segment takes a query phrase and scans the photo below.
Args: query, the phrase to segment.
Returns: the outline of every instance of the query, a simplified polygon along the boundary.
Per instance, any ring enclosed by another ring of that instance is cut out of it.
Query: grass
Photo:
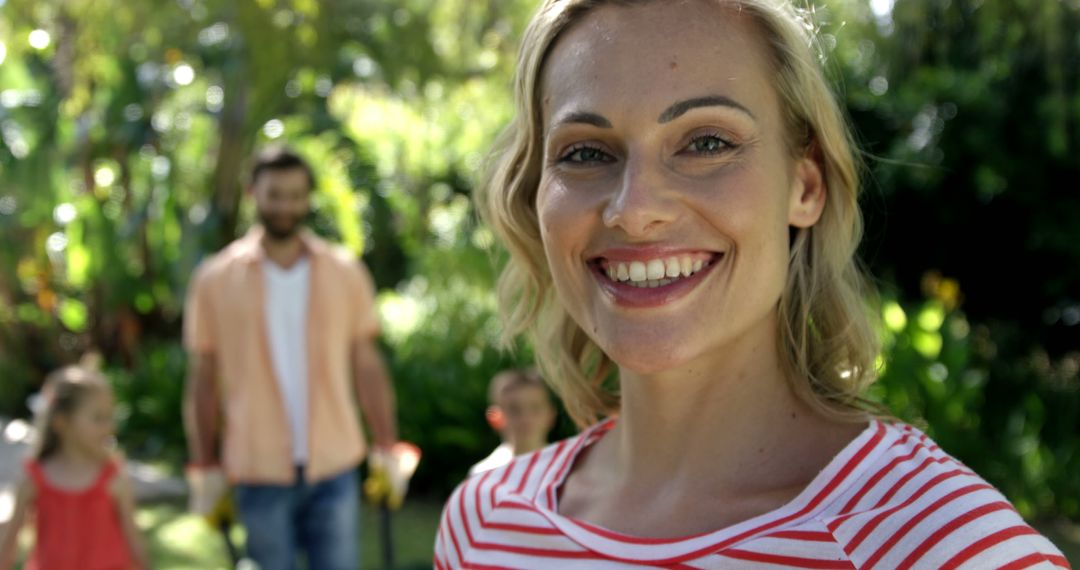
[[[141,508],[137,520],[147,537],[155,570],[225,570],[230,567],[227,552],[222,536],[200,519],[186,513],[182,505],[160,504]],[[395,565],[398,570],[431,569],[433,547],[442,505],[431,501],[413,500],[406,503],[402,509],[392,514],[392,532],[394,540]],[[380,514],[377,509],[365,504],[361,509],[361,530],[360,537],[363,570],[382,568],[382,551],[380,545]],[[231,532],[233,544],[243,545],[244,531],[236,525]]]
[[[139,522],[149,538],[156,570],[227,569],[227,558],[222,539],[200,520],[186,514],[181,506],[161,505],[141,509]],[[442,505],[433,501],[413,500],[393,515],[393,533],[395,541],[395,563],[397,570],[431,569],[432,551]],[[1080,525],[1066,520],[1037,522],[1032,524],[1059,548],[1074,567],[1080,569]],[[379,512],[367,505],[362,508],[361,547],[364,570],[381,568],[381,550],[379,546]],[[233,532],[234,543],[243,544],[243,530],[236,527]]]
[[[187,513],[182,503],[159,503],[141,506],[136,515],[137,524],[142,530],[150,551],[154,570],[229,570],[230,564],[223,537],[200,518]],[[437,530],[442,504],[434,501],[413,500],[406,502],[403,508],[392,515],[392,531],[394,539],[396,570],[431,569],[434,540]],[[368,504],[361,507],[361,553],[363,570],[383,568],[379,534],[379,512]],[[236,524],[230,533],[234,544],[243,545],[245,531]],[[32,542],[32,533],[29,529],[20,536],[24,554]]]

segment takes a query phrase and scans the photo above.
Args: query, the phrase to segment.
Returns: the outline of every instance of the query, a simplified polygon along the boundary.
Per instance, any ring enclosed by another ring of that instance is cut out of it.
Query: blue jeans
[[[359,497],[356,471],[351,469],[341,474],[313,484],[306,483],[303,478],[303,467],[297,467],[297,483],[292,486],[235,484],[233,491],[238,514],[247,531],[247,555],[263,570],[295,570],[299,553],[306,557],[306,568],[313,570],[356,570],[359,566]]]

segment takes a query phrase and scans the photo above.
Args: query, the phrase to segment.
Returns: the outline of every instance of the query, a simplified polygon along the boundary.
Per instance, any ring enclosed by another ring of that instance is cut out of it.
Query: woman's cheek
[[[560,177],[553,177],[542,179],[538,197],[538,208],[540,217],[547,217],[561,218],[571,213],[575,203],[581,200],[582,192],[574,192],[573,187]]]
[[[588,194],[557,179],[543,180],[538,194],[537,209],[545,252],[556,289],[567,305],[574,305],[573,301],[580,293],[580,277],[577,264],[583,251],[590,240],[591,225],[590,218],[594,209],[585,198]]]

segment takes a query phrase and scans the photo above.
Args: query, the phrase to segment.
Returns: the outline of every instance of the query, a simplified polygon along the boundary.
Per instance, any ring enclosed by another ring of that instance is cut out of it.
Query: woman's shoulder
[[[502,466],[470,476],[457,486],[446,503],[444,510],[443,525],[447,522],[447,513],[475,513],[482,516],[498,507],[513,505],[529,510],[538,500],[542,500],[569,467],[574,454],[600,426],[594,426],[575,436],[552,443],[539,450],[514,457],[510,462]]]
[[[525,496],[530,496],[544,480],[555,473],[556,465],[565,461],[588,431],[575,436],[552,443],[539,450],[514,457],[510,462],[490,470],[480,472],[465,479],[458,487],[451,499],[461,498],[463,494],[481,487],[499,492],[507,492]]]
[[[506,465],[471,476],[456,487],[444,507],[435,546],[435,567],[440,568],[455,568],[465,566],[464,560],[478,556],[491,564],[490,556],[498,557],[523,544],[530,544],[539,538],[543,542],[557,541],[558,530],[554,528],[540,510],[550,498],[561,471],[568,465],[573,452],[591,430],[581,434],[549,445],[541,450],[518,456]]]
[[[1021,560],[1068,567],[1065,560],[1054,546],[1026,523],[1002,493],[965,465],[942,449],[926,434],[910,425],[893,423],[885,425],[884,451],[869,460],[830,508],[823,521],[857,566],[910,567],[954,567],[965,563],[977,567],[996,567]]]

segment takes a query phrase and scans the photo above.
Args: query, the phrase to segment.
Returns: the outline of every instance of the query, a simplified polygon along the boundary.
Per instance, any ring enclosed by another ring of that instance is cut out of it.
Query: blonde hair
[[[790,3],[773,0],[723,0],[734,10],[753,19],[768,44],[792,156],[810,153],[822,166],[827,192],[826,206],[816,226],[796,231],[791,244],[788,277],[778,306],[780,354],[795,394],[821,412],[837,419],[865,418],[868,405],[861,394],[876,377],[874,361],[878,353],[878,341],[867,301],[877,298],[854,256],[862,233],[862,218],[858,206],[859,179],[853,140],[843,114],[825,78],[809,20]],[[606,385],[614,364],[568,314],[557,299],[543,249],[535,205],[542,160],[542,121],[539,91],[543,66],[552,46],[567,29],[599,5],[640,5],[651,0],[545,0],[523,35],[514,84],[516,115],[495,145],[486,178],[477,190],[476,201],[480,214],[511,252],[498,283],[499,310],[504,322],[503,341],[508,344],[521,333],[532,343],[538,364],[576,423],[582,427],[618,411],[618,394]]]
[[[42,390],[44,405],[37,417],[37,437],[32,456],[39,461],[49,458],[59,450],[62,442],[53,425],[58,416],[69,417],[77,411],[90,395],[110,390],[108,383],[101,373],[87,366],[68,366],[53,372],[46,377]]]

